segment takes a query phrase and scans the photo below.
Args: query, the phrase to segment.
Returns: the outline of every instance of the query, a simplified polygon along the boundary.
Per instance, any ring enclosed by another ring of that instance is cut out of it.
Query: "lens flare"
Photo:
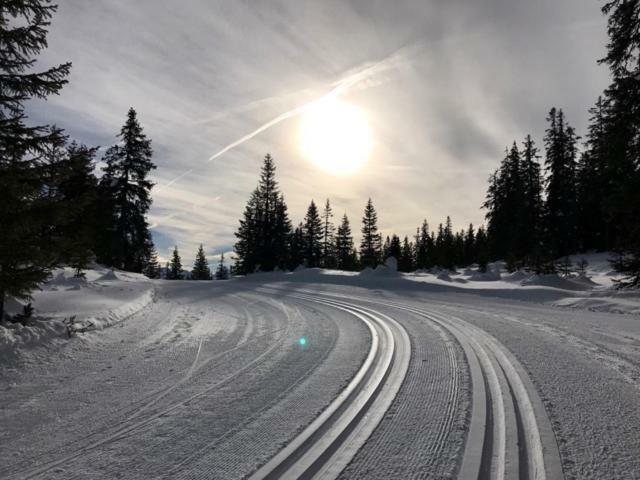
[[[301,337],[299,340],[299,345],[304,346],[306,345],[307,341],[306,337]]]

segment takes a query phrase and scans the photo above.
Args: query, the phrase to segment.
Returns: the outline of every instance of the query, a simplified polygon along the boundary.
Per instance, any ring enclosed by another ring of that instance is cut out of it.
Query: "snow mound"
[[[67,268],[55,269],[50,281],[44,284],[42,290],[33,293],[31,303],[35,310],[33,317],[26,326],[4,322],[0,323],[0,364],[5,366],[20,360],[26,360],[37,347],[48,346],[67,341],[67,329],[64,320],[73,317],[79,327],[89,327],[89,331],[100,330],[123,320],[143,309],[153,301],[154,293],[153,282],[140,274],[121,272],[116,275],[113,271],[100,267],[86,271],[86,278],[73,278],[74,270]],[[21,311],[23,305],[10,298],[6,305],[7,314],[12,315]]]
[[[116,274],[113,270],[107,270],[107,272],[100,276],[97,280],[98,282],[105,281],[115,281],[119,280],[118,276]]]
[[[568,278],[561,277],[556,274],[547,274],[543,275],[533,275],[521,282],[522,286],[542,286],[573,291],[583,291],[590,290],[592,286],[585,285],[584,283]]]

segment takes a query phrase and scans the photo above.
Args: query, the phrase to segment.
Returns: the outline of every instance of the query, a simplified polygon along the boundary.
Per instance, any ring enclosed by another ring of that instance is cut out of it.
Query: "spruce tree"
[[[385,256],[385,260],[390,257],[394,257],[399,263],[402,255],[402,247],[400,239],[397,235],[393,234],[389,243]]]
[[[484,227],[480,227],[476,235],[475,242],[475,248],[476,256],[475,261],[478,265],[480,272],[486,272],[489,259],[489,244],[487,236]]]
[[[528,263],[533,258],[539,259],[542,255],[544,232],[544,205],[542,197],[542,181],[538,150],[531,136],[527,135],[523,143],[523,148],[521,158],[521,170],[522,200],[518,214],[519,220],[517,224],[518,228],[518,248],[517,253],[520,258],[528,257]]]
[[[98,236],[96,219],[97,215],[98,181],[94,174],[96,149],[73,142],[68,146],[66,158],[62,165],[60,180],[57,186],[63,207],[63,216],[60,223],[60,231],[62,239],[61,260],[76,270],[76,275],[81,275],[82,270],[86,269],[93,256]]]
[[[405,236],[402,244],[401,251],[398,263],[398,270],[402,272],[409,272],[413,271],[415,266],[414,257],[414,245],[412,245],[407,236]]]
[[[378,231],[377,222],[377,215],[371,199],[369,199],[365,208],[364,215],[362,221],[362,235],[360,253],[361,266],[374,268],[380,263],[382,255],[381,237]]]
[[[182,280],[183,278],[182,273],[182,269],[181,258],[179,254],[178,248],[179,247],[175,246],[172,254],[172,258],[168,266],[167,277],[168,280]]]
[[[51,251],[50,227],[41,213],[49,208],[47,194],[43,187],[43,155],[48,146],[59,138],[59,133],[53,132],[45,126],[26,126],[25,104],[33,99],[44,99],[59,92],[67,82],[71,64],[67,63],[42,71],[35,71],[37,58],[41,51],[47,47],[47,34],[51,19],[58,6],[47,0],[18,0],[2,3],[0,10],[0,148],[0,190],[2,197],[0,204],[0,321],[3,317],[5,297],[9,295],[19,299],[29,298],[30,293],[50,276],[51,269],[58,262],[57,253]]]
[[[309,269],[321,266],[323,247],[323,224],[314,201],[312,200],[304,220],[303,230],[304,240],[304,256],[306,265]]]
[[[327,199],[325,205],[322,216],[323,224],[323,258],[321,263],[324,268],[336,268],[336,262],[334,248],[335,247],[334,242],[335,228],[332,221],[333,213],[329,199]]]
[[[473,224],[470,224],[467,231],[464,232],[463,245],[463,260],[462,264],[466,266],[470,265],[475,262],[476,258],[476,236]]]
[[[284,269],[290,264],[289,251],[289,242],[291,238],[291,226],[285,201],[279,189],[275,175],[276,169],[273,159],[268,153],[264,159],[258,186],[251,195],[238,229],[236,233],[237,242],[235,246],[237,261],[236,267],[238,272],[244,274],[253,272],[257,270],[266,271],[271,271],[277,268]]]
[[[416,238],[416,269],[427,269],[432,267],[429,258],[431,254],[431,250],[428,221],[425,219],[417,231]]]
[[[144,271],[143,270],[144,275],[151,279],[157,279],[161,278],[161,269],[156,249],[154,248],[150,252],[149,260],[146,265]]]
[[[215,274],[216,280],[228,280],[230,275],[229,268],[225,265],[224,260],[224,252],[222,252],[220,256],[220,259]]]
[[[151,171],[156,168],[152,161],[151,141],[146,137],[138,120],[136,111],[132,108],[128,112],[127,119],[118,137],[121,143],[108,149],[103,159],[106,164],[100,183],[100,193],[103,198],[102,211],[104,215],[102,224],[105,229],[99,251],[99,261],[127,271],[142,272],[149,258],[153,246],[146,216],[152,202],[150,194],[153,184],[148,178]]]
[[[338,269],[350,271],[355,269],[356,267],[357,260],[354,253],[354,243],[349,221],[347,215],[344,213],[341,223],[338,227],[335,242],[335,250]]]
[[[577,218],[576,163],[577,149],[576,144],[577,138],[574,130],[566,121],[562,111],[552,108],[547,119],[549,124],[545,137],[547,180],[546,220],[547,230],[547,245],[549,250],[554,257],[566,256],[576,251],[577,243]]]
[[[197,251],[191,275],[191,279],[196,280],[212,280],[212,274],[202,245],[201,243]]]
[[[300,266],[304,264],[305,256],[304,257],[305,245],[305,240],[303,230],[303,225],[301,222],[297,228],[294,231],[291,236],[290,245],[290,249],[289,268],[293,270]]]
[[[626,278],[619,286],[639,287],[640,283],[640,225],[638,221],[640,217],[640,167],[638,160],[640,149],[640,51],[640,2],[636,0],[612,0],[605,3],[602,10],[608,17],[608,28],[609,42],[607,46],[607,56],[600,61],[609,65],[613,78],[613,82],[606,91],[606,126],[604,134],[604,143],[606,150],[599,162],[604,168],[607,189],[605,194],[608,243],[619,253],[620,261],[613,262],[616,269],[625,274]]]

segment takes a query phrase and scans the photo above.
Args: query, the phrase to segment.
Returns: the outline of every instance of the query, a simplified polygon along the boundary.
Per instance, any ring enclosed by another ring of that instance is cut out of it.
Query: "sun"
[[[361,109],[351,104],[334,97],[328,97],[315,102],[302,116],[299,133],[299,146],[304,157],[326,172],[336,175],[347,175],[356,171],[370,158],[372,150],[372,134],[367,117]]]

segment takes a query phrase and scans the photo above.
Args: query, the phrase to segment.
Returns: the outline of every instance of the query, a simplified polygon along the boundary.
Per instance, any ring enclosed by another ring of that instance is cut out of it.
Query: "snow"
[[[409,478],[422,476],[426,469],[440,478],[456,478],[465,449],[474,389],[465,354],[445,324],[468,324],[517,358],[544,405],[557,442],[564,470],[569,478],[607,478],[610,471],[622,478],[634,478],[640,469],[638,446],[640,379],[640,301],[639,292],[613,290],[614,278],[606,253],[572,257],[574,264],[584,257],[589,264],[584,275],[536,275],[522,271],[508,273],[503,262],[492,263],[484,274],[474,266],[456,271],[436,270],[402,274],[387,266],[356,272],[301,268],[293,272],[261,273],[225,282],[156,282],[139,275],[92,266],[84,279],[75,279],[71,269],[59,269],[33,300],[37,318],[28,326],[3,324],[0,328],[0,389],[2,393],[0,447],[7,459],[0,467],[1,478],[139,478],[158,477],[243,478],[267,461],[321,413],[355,374],[371,343],[361,322],[326,305],[311,303],[289,296],[297,291],[336,297],[379,312],[401,323],[410,337],[412,353],[407,378],[388,412],[341,478]],[[94,324],[93,330],[69,340],[62,319],[75,315],[79,322]],[[441,323],[430,321],[397,305],[411,306],[435,316]],[[7,307],[16,313],[22,306],[12,300]]]
[[[75,316],[75,323],[81,326],[90,326],[89,330],[100,330],[112,325],[140,311],[153,301],[154,283],[143,275],[116,271],[95,265],[86,271],[86,278],[75,278],[73,268],[59,268],[54,271],[51,280],[44,284],[41,290],[33,293],[32,305],[36,311],[27,326],[3,322],[0,327],[0,364],[5,367],[19,361],[30,361],[31,357],[39,355],[38,347],[45,347],[67,341],[67,328],[63,321]],[[14,314],[21,311],[23,305],[11,299],[7,304],[7,313]]]

